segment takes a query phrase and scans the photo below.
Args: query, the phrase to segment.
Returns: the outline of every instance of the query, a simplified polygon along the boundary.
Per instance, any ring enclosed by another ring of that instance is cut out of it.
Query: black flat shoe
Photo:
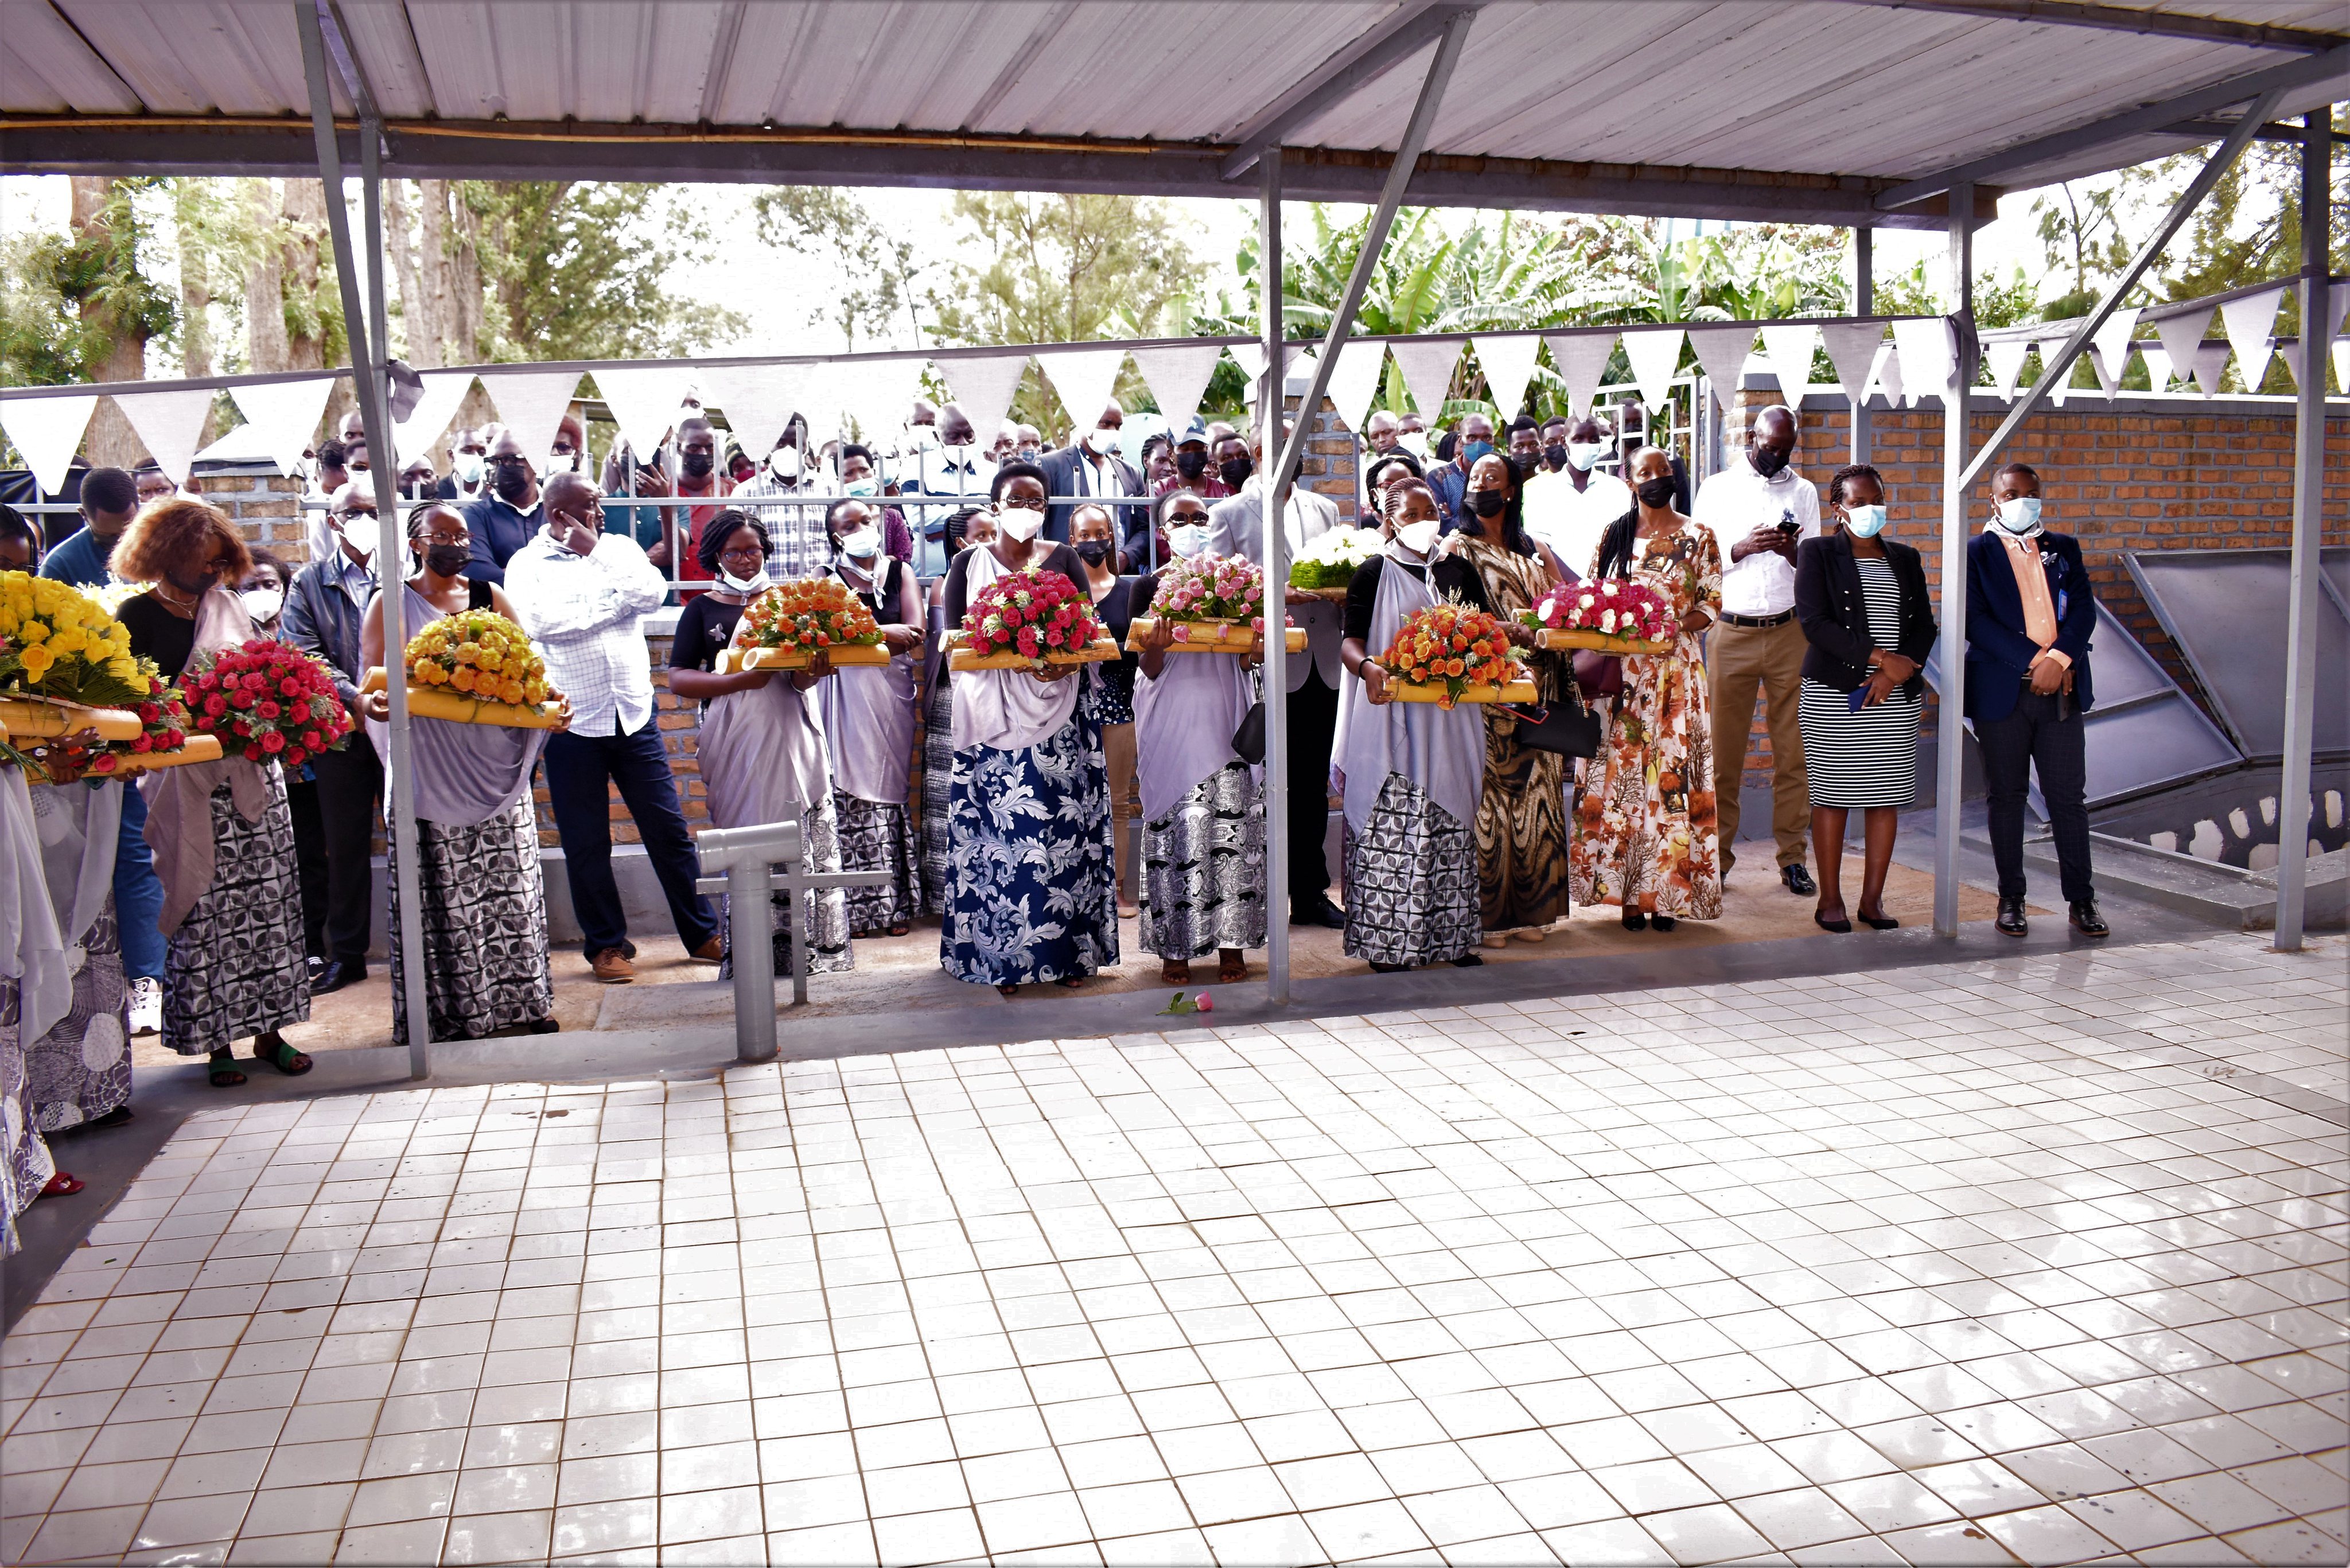
[[[1800,897],[1815,897],[1817,893],[1816,884],[1805,867],[1799,862],[1783,867],[1781,872],[1783,883],[1791,894]]]
[[[1390,973],[1403,971],[1410,966],[1399,963],[1385,963],[1375,961],[1369,961],[1369,966],[1375,973]]]
[[[1814,916],[1815,924],[1825,930],[1834,934],[1849,934],[1853,929],[1852,921],[1848,919],[1831,921],[1816,909]]]
[[[1861,923],[1875,930],[1885,930],[1898,929],[1900,923],[1898,919],[1882,917],[1881,911],[1879,916],[1873,918],[1865,913],[1859,913],[1856,917]]]
[[[1457,968],[1466,968],[1482,967],[1485,961],[1481,954],[1472,952],[1458,957],[1451,961],[1452,965]]]
[[[1999,901],[1998,911],[1995,925],[1998,931],[2010,937],[2022,938],[2028,935],[2029,927],[2023,898],[2002,897]]]
[[[1624,910],[1621,922],[1626,929],[1637,931],[1646,929],[1648,923],[1648,916],[1635,907]]]
[[[2103,938],[2110,935],[2110,927],[2103,919],[2095,899],[2092,898],[2071,901],[2068,909],[2068,919],[2072,929],[2082,935],[2092,938]]]
[[[1676,918],[1659,913],[1651,915],[1648,920],[1649,927],[1652,930],[1662,933],[1669,933],[1677,929],[1678,922]]]

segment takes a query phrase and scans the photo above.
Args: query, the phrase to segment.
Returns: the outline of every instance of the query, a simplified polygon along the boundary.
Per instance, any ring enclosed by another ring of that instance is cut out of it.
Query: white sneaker
[[[161,1017],[162,993],[160,982],[151,977],[140,977],[134,981],[130,992],[129,1010],[130,1033],[134,1036],[152,1035],[160,1033]]]

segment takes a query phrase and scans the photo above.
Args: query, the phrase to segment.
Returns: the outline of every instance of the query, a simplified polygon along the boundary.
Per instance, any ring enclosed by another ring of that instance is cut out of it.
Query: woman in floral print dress
[[[1622,691],[1604,704],[1607,727],[1600,751],[1586,765],[1570,853],[1570,887],[1576,904],[1619,904],[1627,928],[1672,930],[1679,919],[1717,919],[1721,901],[1709,699],[1700,638],[1720,607],[1722,562],[1711,532],[1674,510],[1669,456],[1659,448],[1642,448],[1629,465],[1638,498],[1634,511],[1607,528],[1596,551],[1591,576],[1638,576],[1669,598],[1680,623],[1674,653],[1625,658]]]

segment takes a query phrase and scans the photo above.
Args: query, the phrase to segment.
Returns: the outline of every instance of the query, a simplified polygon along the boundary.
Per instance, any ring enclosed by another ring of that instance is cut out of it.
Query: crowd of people
[[[1756,703],[1765,711],[1777,878],[1830,932],[1895,926],[1883,903],[1898,811],[1914,802],[1925,664],[1939,635],[1918,552],[1885,534],[1892,495],[1875,468],[1842,467],[1822,493],[1796,470],[1797,417],[1765,409],[1739,454],[1695,492],[1679,458],[1587,420],[1492,425],[1473,413],[1432,441],[1415,417],[1371,419],[1357,524],[1377,535],[1340,602],[1288,588],[1288,616],[1305,634],[1280,693],[1263,692],[1260,655],[1173,657],[1169,621],[1128,642],[1173,560],[1264,555],[1266,433],[1203,423],[1151,433],[1127,462],[1116,404],[1070,446],[1036,455],[1036,431],[1009,425],[983,452],[952,404],[898,484],[857,444],[810,455],[802,426],[754,463],[692,416],[651,463],[621,452],[595,482],[576,419],[539,454],[497,426],[452,435],[448,473],[403,472],[403,637],[442,617],[488,609],[520,625],[566,701],[553,731],[411,722],[423,985],[433,1039],[556,1029],[534,778],[543,772],[585,960],[599,981],[629,981],[637,950],[612,867],[610,794],[618,789],[692,961],[725,964],[730,927],[697,888],[700,867],[658,722],[647,623],[679,595],[667,683],[702,709],[697,763],[714,826],[800,820],[813,868],[879,872],[875,886],[777,898],[775,956],[824,972],[853,966],[855,942],[939,919],[941,965],[974,984],[1074,986],[1120,961],[1121,919],[1170,980],[1243,979],[1274,918],[1344,929],[1343,950],[1378,971],[1482,962],[1480,948],[1544,940],[1579,902],[1651,932],[1721,915]],[[0,508],[0,566],[117,592],[130,648],[174,680],[194,661],[257,636],[280,639],[321,661],[362,730],[294,770],[238,761],[153,773],[136,786],[5,769],[0,799],[21,946],[0,1012],[0,1104],[9,1107],[8,1209],[72,1185],[36,1147],[44,1137],[127,1119],[132,1034],[207,1059],[215,1085],[243,1082],[234,1048],[286,1075],[311,1065],[282,1032],[365,974],[377,911],[370,854],[384,802],[388,696],[360,687],[388,659],[378,516],[362,431],[351,421],[317,454],[328,494],[299,568],[250,545],[218,508],[117,469],[85,475],[78,528],[47,550],[30,521]],[[1967,705],[1982,747],[2000,880],[1998,929],[2023,935],[2022,805],[2035,774],[2054,825],[2072,927],[2106,935],[2090,881],[2082,742],[2095,605],[2075,542],[2043,526],[2038,473],[2008,464],[1970,556]],[[1037,568],[1067,576],[1128,651],[1107,663],[949,672],[939,636],[998,577]],[[1401,703],[1379,655],[1411,614],[1448,599],[1506,617],[1538,706]],[[888,662],[782,672],[731,666],[746,607],[775,582],[830,576],[874,614]],[[1669,652],[1544,651],[1518,618],[1564,586],[1638,577],[1667,598],[1679,625]],[[1251,709],[1285,704],[1289,908],[1267,908],[1265,805]],[[1292,556],[1347,524],[1330,497],[1293,484],[1281,507]],[[1862,813],[1861,888],[1847,903],[1842,867],[1852,811]],[[396,1035],[412,1030],[392,920]],[[1325,852],[1331,798],[1343,802],[1339,867]],[[657,494],[708,504],[629,507]]]

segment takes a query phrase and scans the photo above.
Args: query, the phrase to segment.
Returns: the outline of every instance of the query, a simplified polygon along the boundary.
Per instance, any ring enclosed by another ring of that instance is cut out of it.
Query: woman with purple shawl
[[[530,776],[551,732],[412,717],[409,725],[428,1026],[432,1041],[474,1040],[518,1025],[529,1033],[556,1033],[545,888]],[[410,513],[407,536],[420,570],[401,587],[403,638],[448,615],[484,607],[512,619],[515,613],[497,587],[463,578],[471,544],[468,524],[452,505],[432,503]],[[395,1041],[407,1043],[409,1025],[400,930],[397,846],[387,842],[387,879],[391,886],[390,938]],[[361,633],[361,663],[394,671],[405,661],[387,659],[380,592],[367,609]],[[364,713],[380,753],[390,758],[388,692],[378,691],[362,697]]]

